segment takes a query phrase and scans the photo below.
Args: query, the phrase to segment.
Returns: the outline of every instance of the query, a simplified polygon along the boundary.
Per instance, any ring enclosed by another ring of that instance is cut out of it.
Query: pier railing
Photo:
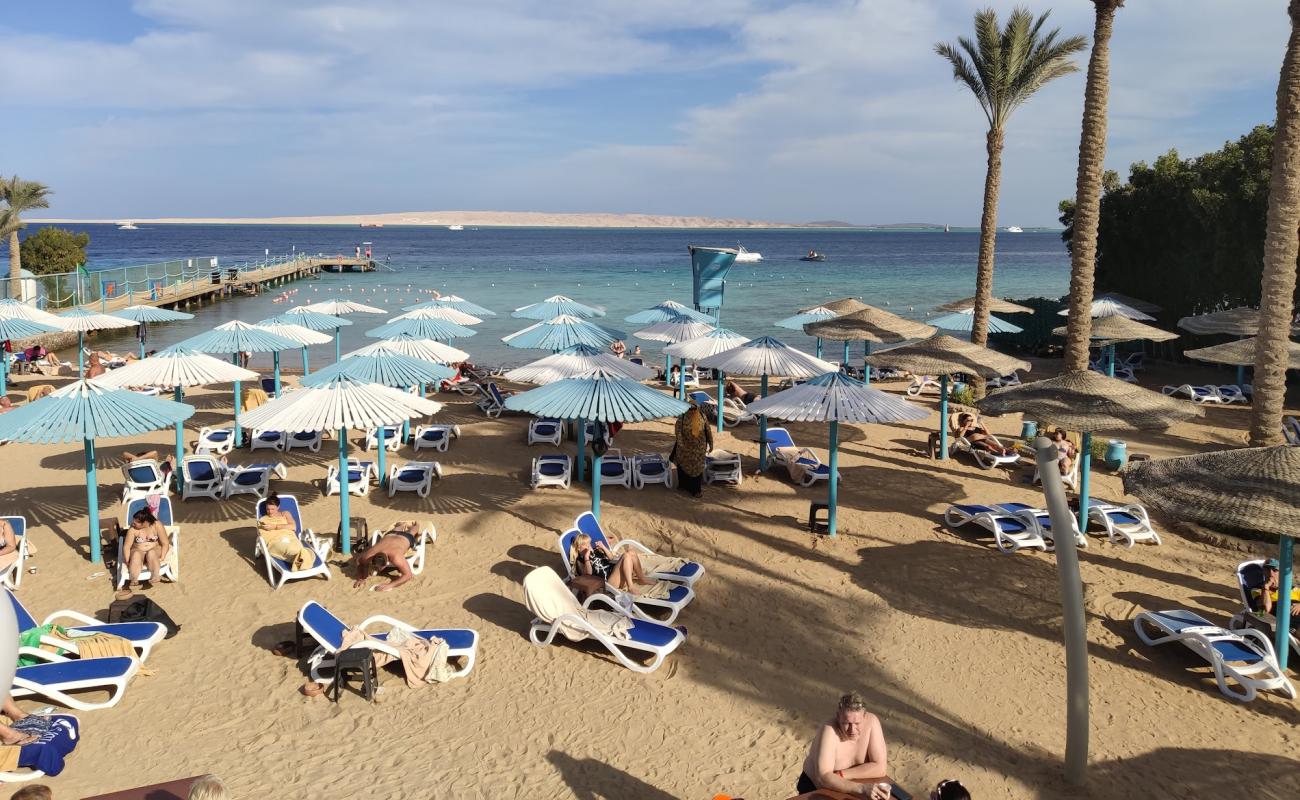
[[[197,257],[148,264],[105,269],[46,274],[24,277],[22,281],[22,300],[35,301],[39,308],[54,311],[86,306],[102,311],[136,304],[160,302],[176,296],[193,294],[204,287],[261,279],[275,273],[288,272],[309,259],[305,254],[297,253],[234,263],[221,263],[217,257]],[[0,277],[0,297],[10,297],[10,282]]]

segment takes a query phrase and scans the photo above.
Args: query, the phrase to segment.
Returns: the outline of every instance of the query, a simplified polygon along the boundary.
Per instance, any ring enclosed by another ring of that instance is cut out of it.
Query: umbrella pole
[[[184,442],[183,421],[176,423],[176,463],[175,468],[177,489],[182,493],[183,500],[184,480],[183,470],[182,467],[184,455]],[[179,385],[174,388],[174,398],[177,403],[182,402],[183,392],[183,388]]]
[[[1092,444],[1092,432],[1083,432],[1082,437],[1080,460],[1080,485],[1079,528],[1080,532],[1086,532],[1089,508],[1090,468]]]
[[[145,330],[144,323],[142,323],[138,326],[139,356],[141,359],[145,358]]]
[[[1113,378],[1115,373],[1115,344],[1110,344],[1107,349],[1107,354],[1108,358],[1107,365],[1107,376]]]
[[[767,468],[767,419],[766,415],[759,415],[759,445],[760,449],[759,458],[759,468],[760,472],[765,472]],[[761,377],[760,390],[760,397],[766,397],[768,389],[768,376],[764,373]]]
[[[378,443],[378,452],[377,456],[378,472],[378,481],[381,488],[385,486],[386,476],[385,467],[385,463],[387,435],[387,427],[381,424],[376,430],[376,439]]]
[[[276,399],[281,396],[280,351],[273,351],[274,385]]]
[[[720,435],[724,430],[724,394],[725,372],[718,369],[717,404],[717,431]]]
[[[305,378],[309,374],[308,350],[307,346],[302,346],[302,354],[303,374]]]
[[[686,397],[685,376],[685,363],[686,359],[684,357],[679,359],[679,374],[678,397],[684,401]]]
[[[828,516],[828,532],[831,537],[835,537],[837,529],[837,503],[838,461],[837,455],[838,447],[838,420],[831,420],[830,424],[829,445],[829,465],[830,475],[829,479]]]
[[[89,539],[90,555],[92,564],[98,564],[101,560],[101,549],[100,538],[95,447],[94,440],[86,437],[83,442],[86,476],[86,484],[88,505]]]
[[[575,437],[577,444],[576,466],[577,482],[582,483],[584,479],[585,471],[586,422],[585,418],[579,417],[577,421],[577,432]]]
[[[1290,646],[1289,637],[1292,619],[1291,614],[1291,595],[1293,584],[1293,550],[1294,538],[1283,535],[1280,542],[1279,557],[1280,573],[1278,603],[1275,611],[1276,625],[1276,654],[1280,668],[1286,672]]]
[[[815,353],[817,358],[821,359],[823,356],[823,341],[821,337],[816,337],[816,346]]]
[[[843,344],[843,350],[841,366],[842,370],[843,371],[847,372],[849,359],[849,341],[845,340]]]
[[[84,365],[84,332],[78,332],[78,355],[79,379],[84,379],[85,366]]]
[[[234,446],[238,447],[242,446],[241,428],[240,429],[239,418],[241,407],[241,381],[237,380],[233,381],[234,389],[233,407],[234,427]],[[232,363],[239,364],[239,352],[232,354]]]
[[[4,365],[0,365],[0,396],[7,396],[7,381],[9,369],[9,357],[7,352],[0,352],[1,359]]]
[[[665,355],[665,374],[664,376],[665,384],[671,386],[671,375],[672,355]]]
[[[339,465],[340,509],[341,519],[339,528],[340,534],[340,549],[343,555],[350,555],[351,551],[350,526],[349,489],[349,470],[347,460],[347,451],[348,445],[346,428],[339,428],[338,432],[339,446]],[[362,479],[366,479],[363,474]]]
[[[1237,378],[1237,385],[1240,387],[1244,387],[1245,383],[1245,365],[1238,365],[1236,374]]]
[[[941,391],[940,402],[940,446],[938,456],[939,460],[946,460],[948,456],[948,425],[947,421],[948,415],[948,384],[949,376],[945,374],[940,376]]]
[[[601,474],[601,456],[593,455],[592,478],[592,514],[599,522],[600,512]]]
[[[341,327],[336,329],[335,344],[335,363],[338,363],[341,359]]]
[[[867,360],[871,353],[871,342],[866,340],[864,350],[864,383],[869,385],[871,381],[870,369],[871,369],[870,365]]]

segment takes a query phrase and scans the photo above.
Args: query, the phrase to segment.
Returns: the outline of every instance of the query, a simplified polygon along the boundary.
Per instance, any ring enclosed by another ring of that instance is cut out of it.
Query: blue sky
[[[6,171],[42,181],[56,189],[51,215],[68,217],[253,216],[471,209],[695,214],[792,222],[832,218],[864,223],[930,221],[972,226],[979,221],[984,166],[982,113],[931,46],[969,33],[973,11],[987,2],[1004,14],[1015,4],[1001,0],[637,0],[335,0],[329,4],[289,0],[17,0],[0,21],[0,87],[5,99]],[[1273,117],[1275,87],[1287,31],[1286,0],[1141,0],[1119,10],[1112,47],[1110,167],[1119,170],[1173,148],[1188,156],[1212,149]],[[1011,119],[999,222],[1026,226],[1055,224],[1057,201],[1072,194],[1084,79],[1080,73],[1052,83]],[[1028,3],[1068,34],[1091,34],[1091,2]]]

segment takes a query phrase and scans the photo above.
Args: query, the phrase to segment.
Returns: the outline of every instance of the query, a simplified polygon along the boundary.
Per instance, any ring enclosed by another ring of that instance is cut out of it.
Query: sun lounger
[[[1021,379],[1018,372],[1013,372],[1008,375],[997,378],[989,379],[986,384],[988,388],[998,388],[1022,385]]]
[[[781,427],[768,427],[767,432],[767,443],[770,465],[789,469],[788,463],[791,459],[803,467],[803,477],[799,484],[805,487],[811,486],[818,481],[829,480],[830,471],[828,466],[822,463],[816,454],[808,448],[798,448],[787,430]],[[798,451],[787,456],[791,448]]]
[[[250,436],[249,447],[250,451],[260,449],[270,449],[278,451],[284,451],[286,447],[286,436],[283,432],[277,431],[253,431]]]
[[[25,516],[17,515],[7,515],[0,518],[7,522],[17,539],[17,558],[0,576],[0,585],[18,588],[25,570],[24,563],[29,556],[29,551],[27,535],[27,522]]]
[[[660,621],[671,624],[694,597],[694,591],[684,582],[669,580],[672,586],[665,597],[648,597],[643,594],[633,594],[620,591],[607,582],[605,587],[607,591],[625,605],[631,605],[634,614],[647,619],[654,619],[646,613],[646,609],[652,609],[668,615]],[[600,526],[588,512],[575,520],[575,526],[557,538],[557,545],[568,576],[572,578],[572,547],[578,533],[587,533],[593,537],[593,544],[598,538],[593,534],[601,532]],[[639,545],[638,551],[648,553],[649,549]],[[666,580],[656,576],[646,575],[657,580]],[[603,532],[599,539],[605,539]]]
[[[647,485],[656,484],[662,484],[669,489],[673,487],[673,467],[663,455],[656,453],[649,454],[637,454],[631,459],[633,485],[638,489],[644,489]]]
[[[597,593],[590,595],[585,604],[580,604],[554,571],[547,567],[539,567],[524,578],[525,604],[537,615],[530,624],[529,637],[534,644],[540,646],[550,645],[559,634],[576,643],[591,638],[604,647],[622,665],[638,673],[654,672],[667,656],[677,649],[686,638],[686,629],[633,617],[608,596]],[[612,628],[608,620],[617,620],[617,634]],[[607,609],[594,610],[595,605],[605,605]],[[649,655],[649,663],[636,660]]]
[[[578,532],[588,534],[594,543],[598,542],[603,544],[616,556],[626,550],[633,550],[643,555],[654,555],[654,551],[637,541],[627,538],[620,539],[617,544],[612,546],[600,523],[591,512],[584,512],[575,519],[570,533]],[[687,561],[676,571],[649,571],[647,577],[691,586],[705,574],[705,567],[697,562]],[[572,545],[572,537],[565,543],[562,536],[561,549],[566,555],[566,565],[571,565],[571,556],[568,552]]]
[[[260,389],[267,395],[268,399],[274,399],[277,397],[276,388],[276,382],[274,378],[269,378],[263,377],[259,379]]]
[[[463,664],[452,673],[451,677],[463,677],[469,674],[476,662],[479,636],[475,630],[463,628],[433,629],[417,629],[406,623],[384,615],[373,615],[355,627],[373,635],[378,641],[368,639],[355,646],[376,650],[400,658],[399,651],[385,643],[391,629],[397,628],[417,637],[426,639],[439,638],[448,644],[448,662],[457,659],[463,660]],[[309,601],[300,610],[297,620],[300,641],[304,632],[319,644],[307,661],[312,679],[321,684],[331,683],[333,676],[323,674],[332,671],[336,655],[342,647],[344,633],[350,628],[316,601]]]
[[[160,575],[154,577],[147,566],[142,567],[138,577],[142,581],[151,581],[165,578],[174,582],[179,580],[179,539],[180,527],[174,524],[171,502],[166,496],[159,498],[159,505],[154,517],[167,529],[172,553],[160,566]],[[128,563],[124,551],[125,537],[119,536],[118,541],[117,589],[125,586],[129,579]],[[120,526],[123,530],[129,528],[131,520],[135,513],[148,507],[146,498],[136,498],[125,505],[125,514]]]
[[[121,502],[126,503],[135,498],[156,494],[169,494],[169,483],[161,468],[160,463],[155,459],[139,459],[121,466],[125,484]]]
[[[1007,455],[1000,455],[977,445],[978,444],[965,436],[958,435],[959,426],[957,422],[960,415],[968,412],[957,412],[949,415],[949,427],[951,438],[950,450],[951,454],[962,453],[970,454],[975,460],[978,466],[983,469],[992,469],[999,466],[1006,466],[1015,464],[1020,461],[1020,455],[1013,451]],[[986,441],[997,447],[1005,450],[1010,449],[989,432]],[[987,432],[978,416],[974,421]]]
[[[422,527],[417,538],[416,545],[407,552],[406,559],[414,575],[421,574],[425,564],[425,555],[426,545],[436,541],[436,531],[432,524]],[[370,543],[373,547],[387,531],[376,530],[371,533]]]
[[[42,697],[69,708],[80,710],[92,710],[111,707],[117,704],[123,695],[127,684],[138,669],[140,661],[127,657],[76,659],[21,667],[16,670],[11,694],[14,699],[30,696]],[[71,693],[86,690],[107,690],[110,694],[109,699],[99,702],[88,702]]]
[[[350,458],[348,462],[348,490],[350,495],[364,496],[368,495],[371,483],[374,479],[374,463]],[[338,494],[341,490],[339,470],[336,464],[331,464],[328,468],[325,483],[325,496]]]
[[[1214,387],[1221,397],[1224,404],[1240,403],[1241,404],[1247,404],[1251,401],[1246,391],[1241,386],[1233,384],[1221,385]]]
[[[1162,387],[1161,392],[1167,396],[1184,396],[1199,404],[1222,404],[1226,402],[1224,398],[1219,392],[1217,387],[1212,385],[1199,385],[1183,384],[1178,386],[1166,385]]]
[[[393,464],[390,468],[388,478],[388,496],[392,497],[399,491],[414,491],[421,497],[427,497],[430,491],[433,477],[441,478],[443,472],[439,463],[431,462],[408,462],[401,465]]]
[[[367,451],[378,448],[381,436],[388,452],[397,452],[402,443],[402,426],[387,426],[377,429],[367,429],[363,449]]]
[[[1128,354],[1122,361],[1117,361],[1117,366],[1122,366],[1133,371],[1139,371],[1145,369],[1145,354],[1141,351],[1136,351]]]
[[[1161,539],[1152,526],[1145,508],[1139,504],[1115,504],[1095,499],[1089,501],[1089,520],[1100,524],[1105,528],[1110,542],[1131,547],[1137,542],[1150,542],[1157,545],[1161,544]]]
[[[540,443],[546,443],[560,446],[563,436],[563,424],[561,420],[550,418],[534,418],[529,421],[527,440],[529,446]]]
[[[165,638],[167,630],[161,623],[147,622],[103,623],[90,616],[67,609],[56,611],[46,617],[43,622],[38,622],[11,590],[5,589],[16,617],[19,632],[54,623],[61,625],[73,636],[101,633],[114,635],[129,641],[138,653],[141,661],[146,661],[154,646]],[[60,639],[50,641],[65,650],[69,647],[68,640]],[[75,646],[75,637],[71,644]]]
[[[913,377],[913,381],[904,392],[910,397],[916,397],[920,395],[925,391],[932,390],[938,394],[941,390],[941,385],[938,379],[933,376],[927,376],[919,375]]]
[[[1039,535],[1049,543],[1049,550],[1054,549],[1054,538],[1050,514],[1046,509],[1036,508],[1023,508],[1015,511],[1015,516],[1036,530]],[[1077,546],[1081,548],[1087,548],[1087,537],[1078,529],[1078,517],[1072,513],[1071,517],[1071,527],[1075,537]]]
[[[1023,549],[1031,548],[1046,552],[1051,549],[1036,526],[1017,517],[1018,512],[1033,509],[1028,505],[1017,503],[987,505],[973,504],[952,504],[945,512],[944,520],[951,529],[972,523],[994,534],[996,547],[1003,553],[1011,554]]]
[[[1069,473],[1061,476],[1062,482],[1073,490],[1077,492],[1080,478],[1080,460],[1077,453],[1072,457],[1071,464],[1071,468]],[[1031,483],[1036,485],[1041,483],[1041,475],[1040,470],[1035,460],[1035,468]],[[1059,463],[1057,468],[1059,472]]]
[[[470,396],[474,396],[480,393],[481,386],[466,376],[460,375],[451,380],[444,380],[439,385],[440,391],[454,391],[460,394]]]
[[[584,448],[590,445],[596,436],[597,427],[597,423],[590,421],[586,421],[583,435],[583,444]],[[608,426],[604,426],[603,438],[607,446],[612,443],[612,438],[608,430]]]
[[[706,455],[705,468],[703,479],[705,483],[710,484],[717,482],[729,483],[738,486],[743,482],[743,469],[740,455],[722,450],[715,450]]]
[[[745,423],[756,422],[757,417],[749,412],[744,402],[736,398],[724,397],[723,408],[723,427],[732,427]],[[706,392],[698,391],[690,393],[690,398],[705,414],[710,421],[716,422],[717,416],[717,403],[715,397]]]
[[[1283,418],[1283,433],[1288,444],[1295,446],[1300,446],[1300,418],[1289,416]]]
[[[287,474],[283,464],[271,463],[260,463],[258,464],[229,466],[223,490],[226,499],[239,494],[254,494],[260,499],[265,498],[269,491],[269,481],[273,474],[282,478]]]
[[[622,456],[620,450],[616,448],[611,448],[602,456],[600,464],[601,479],[601,486],[622,486],[626,488],[632,488],[632,474],[630,460]]]
[[[206,497],[214,499],[224,498],[227,473],[227,467],[211,454],[200,455],[188,455],[183,458],[181,468],[183,478],[182,499],[187,500],[193,497]]]
[[[421,449],[430,448],[443,452],[448,450],[450,440],[459,438],[460,430],[459,425],[450,425],[439,424],[419,426],[415,428],[412,440],[412,448],[416,453]]]
[[[323,433],[319,431],[313,432],[298,432],[290,434],[285,438],[285,452],[295,449],[307,449],[312,452],[319,452],[322,445]]]
[[[504,403],[506,398],[494,381],[479,385],[482,396],[476,405],[478,409],[482,411],[491,418],[498,418],[505,409]]]
[[[195,454],[215,453],[219,455],[227,455],[232,451],[235,445],[234,432],[232,428],[219,428],[201,427],[195,447]]]
[[[332,578],[326,559],[329,551],[329,542],[316,536],[311,530],[303,525],[300,509],[295,496],[283,494],[278,496],[280,510],[289,514],[295,522],[294,535],[312,550],[316,556],[312,565],[306,569],[294,571],[290,562],[273,557],[263,549],[260,535],[256,540],[254,557],[263,559],[267,580],[275,590],[288,581],[309,578],[321,574],[328,580]],[[266,500],[262,499],[256,504],[256,519],[264,515]]]
[[[530,482],[531,488],[535,489],[545,486],[558,486],[566,489],[570,487],[572,463],[570,456],[556,454],[539,456],[532,459],[531,476]]]
[[[1190,610],[1141,611],[1133,622],[1138,636],[1146,644],[1154,646],[1170,642],[1180,642],[1207,661],[1212,668],[1220,691],[1226,696],[1244,702],[1253,701],[1259,691],[1276,691],[1290,699],[1296,699],[1296,691],[1279,666],[1270,641],[1262,632],[1250,628],[1235,632],[1216,626]]]
[[[1229,623],[1230,628],[1236,630],[1248,627],[1255,627],[1261,629],[1272,643],[1275,639],[1276,618],[1274,614],[1263,612],[1259,599],[1252,592],[1261,588],[1265,582],[1264,559],[1252,559],[1240,563],[1235,571],[1242,607]],[[1291,650],[1296,657],[1300,659],[1300,625],[1293,619],[1289,635]]]

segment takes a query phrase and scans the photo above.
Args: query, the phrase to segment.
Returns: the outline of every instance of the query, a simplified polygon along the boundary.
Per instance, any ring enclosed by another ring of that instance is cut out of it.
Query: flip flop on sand
[[[304,696],[311,697],[319,696],[324,692],[320,685],[313,681],[308,681],[301,686],[299,690]]]

